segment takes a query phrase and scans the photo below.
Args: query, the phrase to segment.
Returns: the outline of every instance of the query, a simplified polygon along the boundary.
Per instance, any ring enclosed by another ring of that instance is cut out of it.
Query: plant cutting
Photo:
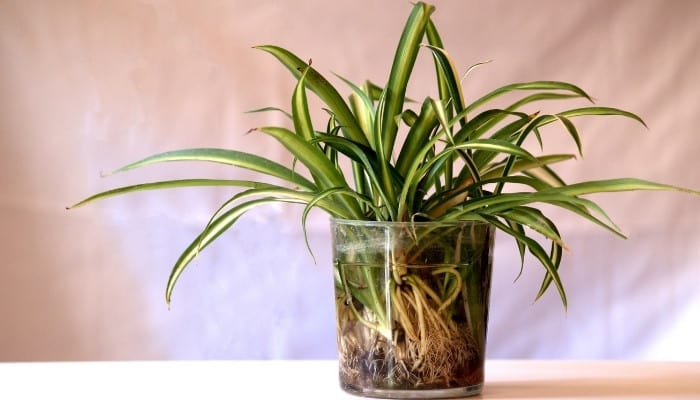
[[[497,88],[468,103],[463,95],[462,80],[480,63],[460,72],[447,51],[431,16],[435,7],[419,2],[414,5],[401,34],[387,81],[382,86],[368,81],[356,84],[338,75],[335,86],[311,64],[286,49],[271,45],[256,46],[276,58],[296,79],[286,126],[261,126],[250,133],[271,136],[295,158],[291,165],[282,165],[263,156],[233,149],[193,148],[156,154],[115,170],[122,172],[166,162],[195,162],[216,163],[254,171],[271,180],[177,179],[120,187],[90,196],[71,208],[109,197],[140,191],[199,186],[224,186],[236,189],[176,261],[167,282],[165,297],[169,305],[176,281],[194,258],[249,211],[274,202],[302,204],[302,231],[312,208],[325,211],[331,218],[341,387],[351,393],[390,398],[455,397],[480,393],[482,386],[494,231],[498,231],[512,239],[523,266],[527,256],[542,265],[544,274],[536,299],[553,286],[566,308],[566,293],[559,272],[565,243],[555,223],[544,211],[552,206],[568,211],[624,239],[624,235],[602,208],[584,196],[596,193],[645,190],[697,191],[634,178],[610,179],[568,183],[555,172],[555,164],[576,159],[575,154],[535,154],[527,149],[526,142],[543,143],[542,128],[557,125],[582,154],[581,138],[574,121],[582,116],[618,116],[644,123],[634,112],[589,104],[552,113],[540,112],[540,103],[576,100],[593,103],[589,94],[574,84],[555,81],[518,82]],[[407,96],[407,89],[418,55],[434,59],[436,96]],[[308,93],[316,95],[325,107],[316,111],[309,106]],[[314,126],[313,111],[325,116],[323,126]],[[514,98],[506,107],[495,107],[495,100]],[[270,106],[255,111],[284,111]]]

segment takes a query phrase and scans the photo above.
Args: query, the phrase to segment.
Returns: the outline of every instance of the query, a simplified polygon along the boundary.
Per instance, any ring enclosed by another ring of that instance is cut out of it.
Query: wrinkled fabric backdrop
[[[328,220],[321,212],[313,212],[308,230],[317,265],[304,247],[299,207],[270,206],[253,211],[203,253],[179,281],[169,311],[164,302],[164,285],[174,260],[231,192],[221,189],[181,189],[115,198],[68,212],[65,207],[94,192],[124,184],[164,178],[209,176],[248,179],[256,175],[222,166],[163,165],[107,177],[100,175],[152,153],[188,147],[224,147],[261,153],[289,166],[292,161],[275,143],[247,130],[256,126],[286,123],[282,114],[248,114],[244,111],[266,106],[289,108],[294,79],[275,59],[251,46],[274,43],[290,49],[332,79],[334,72],[354,80],[384,83],[401,29],[411,8],[409,1],[164,1],[160,0],[48,1],[0,0],[0,360],[46,360],[335,358],[335,329]],[[700,1],[438,1],[434,18],[460,70],[487,59],[493,62],[474,71],[464,82],[468,99],[507,83],[542,79],[570,81],[586,89],[600,104],[628,109],[644,117],[650,129],[620,117],[579,118],[585,156],[559,169],[567,181],[632,176],[700,189]],[[630,238],[622,240],[565,212],[555,211],[570,252],[560,268],[571,306],[565,312],[554,289],[533,303],[544,270],[529,258],[518,281],[519,257],[512,238],[497,236],[488,345],[489,358],[700,359],[700,198],[682,194],[653,192],[594,196]],[[431,56],[424,50],[408,95],[417,98],[434,93]],[[576,152],[570,138],[560,128],[544,132],[547,152]],[[528,111],[553,111],[586,105],[577,102],[529,107]]]

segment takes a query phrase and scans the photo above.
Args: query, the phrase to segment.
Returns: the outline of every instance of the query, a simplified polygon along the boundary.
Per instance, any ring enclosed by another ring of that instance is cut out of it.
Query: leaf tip
[[[84,205],[87,201],[87,198],[86,200],[82,200],[78,202],[71,205],[65,206],[65,210],[69,211]]]

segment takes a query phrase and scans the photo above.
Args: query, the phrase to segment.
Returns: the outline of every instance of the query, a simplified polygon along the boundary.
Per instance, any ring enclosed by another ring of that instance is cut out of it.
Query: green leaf
[[[634,178],[621,178],[617,179],[597,180],[571,184],[562,187],[549,189],[547,192],[557,193],[574,196],[597,193],[650,190],[678,191],[696,195],[700,195],[700,191],[693,190],[681,187],[665,184]]]
[[[580,116],[602,116],[606,115],[615,116],[623,116],[637,121],[643,125],[643,126],[648,128],[646,124],[641,117],[631,112],[617,108],[607,107],[585,107],[584,108],[572,109],[558,114],[556,116],[570,118]]]
[[[546,238],[556,243],[561,247],[565,249],[567,248],[553,222],[548,218],[538,209],[531,207],[522,207],[517,207],[497,213],[494,213],[494,215],[500,216],[509,221],[515,222],[521,225],[526,226],[541,234]]]
[[[391,175],[389,167],[398,129],[398,121],[401,115],[406,97],[406,88],[416,60],[421,41],[425,33],[426,26],[434,7],[419,2],[415,4],[403,30],[394,58],[388,81],[378,101],[376,125],[374,131],[375,137],[373,141],[376,151],[379,155],[380,172],[387,197],[396,199],[395,189],[391,182]]]
[[[446,51],[442,48],[431,45],[426,45],[427,48],[430,49],[434,57],[436,65],[440,72],[437,77],[441,80],[439,87],[446,87],[450,97],[442,97],[445,95],[441,93],[441,100],[451,104],[454,109],[459,111],[464,109],[464,98],[462,88],[454,62]],[[467,122],[467,117],[465,113],[461,119],[463,124]]]
[[[120,168],[112,172],[111,174],[127,171],[153,164],[168,162],[173,162],[192,161],[217,163],[239,167],[282,179],[293,184],[312,190],[316,189],[316,185],[294,171],[268,159],[253,154],[232,150],[213,148],[194,148],[160,153],[143,159]]]
[[[455,136],[456,141],[461,141],[481,138],[485,132],[485,128],[495,121],[499,122],[509,116],[519,117],[515,122],[521,122],[521,126],[530,121],[532,117],[524,113],[498,109],[490,109],[480,113],[465,125],[461,127],[459,131]],[[505,129],[505,127],[488,137],[495,139],[508,140],[518,129]],[[463,110],[450,122],[450,126],[454,124],[456,120],[466,114]]]
[[[318,194],[315,192],[301,191],[273,185],[267,185],[265,186],[253,188],[236,194],[221,205],[216,212],[214,212],[207,226],[211,223],[228,209],[243,199],[253,197],[264,197],[278,200],[280,202],[305,203],[314,202],[314,205],[322,209],[335,218],[342,218],[347,219],[353,217],[339,203],[332,200],[317,199]],[[348,192],[353,192],[349,189],[345,188]]]
[[[584,213],[588,214],[588,208],[599,211],[602,217],[608,219],[608,217],[591,201],[573,196],[556,192],[557,188],[552,188],[537,192],[531,192],[525,193],[521,192],[507,193],[466,200],[438,219],[441,220],[458,220],[476,212],[483,214],[495,213],[513,208],[530,204],[539,203],[551,204],[556,206],[574,209],[581,215]]]
[[[179,257],[172,270],[166,288],[166,301],[169,305],[173,288],[180,275],[195,257],[214,240],[227,230],[246,212],[258,206],[276,202],[304,204],[312,203],[320,207],[330,214],[338,218],[353,218],[338,202],[319,198],[317,193],[294,190],[270,185],[261,188],[251,189],[237,194],[222,205],[213,215],[201,234],[197,236]],[[234,203],[248,197],[262,197],[238,204]]]
[[[478,139],[447,147],[437,155],[415,169],[411,169],[406,179],[398,202],[400,212],[397,215],[402,216],[406,214],[406,208],[410,209],[410,199],[412,199],[422,177],[426,176],[434,164],[442,162],[448,157],[457,151],[469,149],[478,149],[498,152],[515,155],[532,161],[536,160],[534,156],[522,148],[505,141],[489,139]]]
[[[539,168],[531,168],[523,171],[523,174],[528,176],[535,177],[549,184],[550,186],[555,187],[565,186],[566,183],[559,175],[555,173],[553,169],[546,165],[544,165]]]
[[[401,114],[405,99],[407,85],[417,57],[421,41],[423,37],[431,14],[434,10],[434,7],[420,2],[415,4],[402,33],[394,58],[387,85],[384,90],[384,97],[379,100],[382,104],[381,127],[374,132],[382,136],[374,141],[379,146],[376,150],[380,153],[382,162],[387,162],[390,158],[398,128],[395,118]]]
[[[350,105],[358,122],[364,133],[369,143],[373,146],[373,130],[375,122],[374,106],[372,100],[369,95],[351,81],[337,74],[335,75],[349,86],[353,92],[350,96]]]
[[[492,224],[502,231],[509,234],[519,242],[525,245],[530,253],[537,258],[546,271],[547,276],[549,276],[556,287],[563,305],[566,310],[568,304],[563,284],[558,273],[559,263],[555,263],[541,246],[538,242],[523,234],[517,230],[511,229],[508,225],[501,222],[496,217],[485,215],[484,219]],[[535,299],[536,301],[542,296],[543,292],[540,290]]]
[[[538,92],[524,97],[511,104],[511,105],[505,108],[504,111],[513,112],[528,104],[546,100],[563,100],[576,98],[580,98],[581,96],[577,94],[550,92]],[[504,114],[492,119],[480,127],[478,136],[490,130],[508,116]]]
[[[273,137],[277,140],[298,160],[307,167],[313,176],[317,177],[319,187],[324,189],[332,187],[347,187],[347,184],[339,170],[327,159],[322,151],[311,143],[296,135],[294,132],[282,127],[262,127],[256,129]]]
[[[539,122],[549,117],[550,116],[539,116],[535,118],[516,136],[515,145],[519,147],[522,146],[525,140],[531,132],[535,132],[539,136],[537,129]],[[510,174],[512,168],[515,161],[515,156],[511,154],[508,158],[504,167],[503,174],[505,176]],[[499,183],[494,191],[495,195],[499,195],[502,191],[505,186],[501,183]]]
[[[67,207],[67,209],[77,208],[91,202],[114,196],[143,191],[191,187],[196,187],[207,186],[211,187],[216,186],[226,186],[254,188],[273,187],[274,185],[253,181],[237,180],[207,179],[183,179],[181,180],[173,180],[145,183],[121,187],[101,192],[91,196],[71,206]]]
[[[450,98],[450,90],[447,78],[444,73],[442,67],[436,58],[434,61],[438,87],[439,99],[446,100]],[[442,40],[436,27],[431,18],[426,27],[426,37],[430,46],[437,48],[444,48]]]
[[[532,162],[537,162],[537,158],[522,147],[515,145],[507,141],[495,139],[475,139],[467,142],[462,142],[446,148],[445,151],[452,151],[462,149],[475,149],[503,154],[508,154],[528,160]]]
[[[556,81],[534,81],[532,82],[516,83],[503,86],[492,91],[478,99],[465,108],[469,111],[472,111],[498,97],[510,92],[515,91],[528,90],[526,91],[553,90],[568,92],[593,102],[589,95],[587,93],[577,86],[569,83]]]
[[[307,141],[311,141],[314,137],[314,131],[309,110],[305,87],[305,79],[310,67],[306,67],[299,78],[292,97],[292,112],[294,127],[297,134],[298,134]]]
[[[373,102],[377,102],[382,95],[384,90],[382,87],[374,83],[367,79],[363,85],[363,91],[368,94],[368,95]]]
[[[352,93],[349,98],[350,105],[358,121],[358,123],[366,134],[367,139],[370,144],[370,147],[374,147],[372,130],[374,127],[375,116],[373,110],[367,108],[367,105],[359,95]]]
[[[247,111],[246,113],[257,113],[274,111],[275,112],[280,112],[282,113],[291,120],[292,120],[292,115],[286,111],[280,108],[276,107],[262,107],[264,108],[260,108]]]
[[[512,175],[510,176],[498,176],[493,178],[477,180],[467,185],[456,188],[452,190],[439,192],[434,193],[425,203],[424,209],[427,214],[437,217],[443,214],[447,209],[458,205],[466,200],[472,192],[481,193],[485,186],[503,182],[523,185],[535,190],[541,190],[551,187],[544,182],[538,179],[519,175]],[[483,193],[482,196],[473,196],[472,199],[484,198]]]
[[[195,238],[179,257],[172,269],[166,285],[166,303],[170,305],[172,292],[177,281],[185,269],[190,263],[199,253],[203,249],[235,223],[241,215],[253,208],[268,203],[278,202],[279,200],[272,198],[253,200],[237,206],[233,208],[211,222],[203,232]]]
[[[518,249],[519,254],[520,258],[520,267],[517,275],[513,282],[516,282],[521,277],[524,270],[525,261],[525,257],[527,248],[524,243],[516,239],[515,242]],[[519,233],[521,235],[525,236],[525,231],[523,226],[513,221],[507,220],[505,221],[511,229],[515,232]]]
[[[599,205],[589,200],[578,198],[576,202],[568,202],[552,201],[551,204],[572,212],[596,224],[623,239],[628,239],[622,231]],[[594,212],[602,218],[596,218],[590,210],[595,211]]]
[[[301,77],[301,70],[308,68],[306,86],[319,96],[319,97],[337,117],[341,122],[342,130],[347,137],[357,142],[367,145],[369,144],[362,130],[350,109],[338,92],[326,79],[313,68],[289,51],[278,46],[262,45],[254,48],[262,50],[271,54],[275,57],[298,79]]]
[[[409,130],[405,141],[399,153],[396,163],[396,169],[401,175],[405,177],[411,164],[419,157],[420,151],[430,139],[431,133],[438,125],[437,115],[429,98],[423,102],[418,118]]]
[[[514,142],[525,127],[532,120],[532,116],[525,115],[523,114],[517,119],[505,125],[489,136],[492,139],[506,140]],[[475,163],[481,170],[498,156],[498,153],[476,151],[473,156]],[[478,127],[476,131],[472,133],[472,138],[481,138],[484,134],[483,127],[492,121],[500,118],[500,116],[494,116],[491,120],[487,121],[482,125]],[[483,114],[479,114],[478,116],[470,121],[470,124],[479,118]]]
[[[553,154],[551,155],[537,156],[536,160],[518,159],[513,163],[511,170],[511,174],[516,174],[523,171],[528,171],[540,169],[544,166],[573,159],[575,159],[574,154]],[[486,180],[502,176],[505,163],[506,161],[491,165],[482,173],[481,178]]]
[[[392,212],[395,208],[395,199],[388,196],[389,190],[384,185],[385,181],[381,177],[381,167],[379,163],[378,155],[372,149],[353,142],[346,138],[335,136],[323,135],[319,135],[316,140],[327,144],[350,158],[361,165],[364,172],[370,179],[377,194],[381,197],[389,212],[392,219],[396,217]],[[393,168],[389,167],[391,176],[390,185],[400,187],[402,183],[401,177]]]
[[[318,147],[300,137],[287,129],[279,127],[263,127],[257,129],[275,138],[292,154],[304,165],[308,168],[311,173],[318,181],[318,187],[323,190],[335,187],[349,187],[342,173],[325,155]],[[345,206],[348,211],[356,218],[361,218],[362,211],[356,201],[343,197],[339,197],[338,201]]]
[[[308,238],[306,224],[308,215],[313,208],[319,206],[319,203],[324,202],[329,197],[333,195],[342,195],[351,197],[361,203],[366,205],[373,210],[375,215],[381,215],[381,211],[373,204],[371,200],[350,189],[341,187],[339,188],[331,188],[323,191],[317,194],[307,202],[302,214],[301,220],[305,243],[309,252],[316,263],[315,257],[309,243]],[[344,216],[340,213],[336,213],[330,212],[330,214],[336,218],[341,218]],[[325,206],[321,206],[324,210],[329,211]],[[330,202],[331,206],[334,203]]]

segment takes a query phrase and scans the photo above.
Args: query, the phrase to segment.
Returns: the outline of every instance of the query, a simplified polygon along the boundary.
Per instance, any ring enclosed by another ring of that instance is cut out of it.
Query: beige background
[[[268,104],[287,108],[294,80],[272,57],[250,48],[258,43],[286,46],[330,77],[332,71],[355,80],[384,81],[400,30],[411,6],[407,1],[168,1],[162,0],[0,1],[0,265],[0,360],[39,360],[230,358],[334,358],[335,346],[327,221],[323,214],[313,214],[311,238],[319,266],[314,266],[301,237],[298,208],[269,207],[252,213],[204,254],[182,278],[168,312],[162,293],[171,264],[229,193],[221,190],[179,190],[117,198],[68,213],[63,207],[93,192],[126,183],[173,176],[250,176],[242,171],[172,164],[102,179],[99,174],[155,152],[193,146],[215,146],[262,152],[286,164],[290,158],[268,141],[246,131],[253,126],[282,123],[280,115],[242,113]],[[560,170],[568,180],[636,176],[700,189],[700,1],[439,1],[435,17],[447,47],[461,68],[491,58],[493,62],[473,73],[464,85],[469,98],[509,82],[543,79],[572,81],[589,91],[602,104],[633,110],[645,118],[650,129],[616,118],[580,120],[586,157]],[[561,271],[572,304],[565,314],[554,291],[535,304],[531,303],[543,271],[530,260],[524,275],[516,284],[517,255],[511,240],[501,236],[497,247],[488,352],[491,358],[624,358],[700,360],[700,203],[700,199],[673,193],[638,193],[596,197],[629,235],[627,242],[560,212],[563,236],[574,252],[566,257]],[[411,92],[418,98],[433,90],[429,54],[423,54]],[[546,136],[548,151],[575,151],[566,136],[553,131]]]

